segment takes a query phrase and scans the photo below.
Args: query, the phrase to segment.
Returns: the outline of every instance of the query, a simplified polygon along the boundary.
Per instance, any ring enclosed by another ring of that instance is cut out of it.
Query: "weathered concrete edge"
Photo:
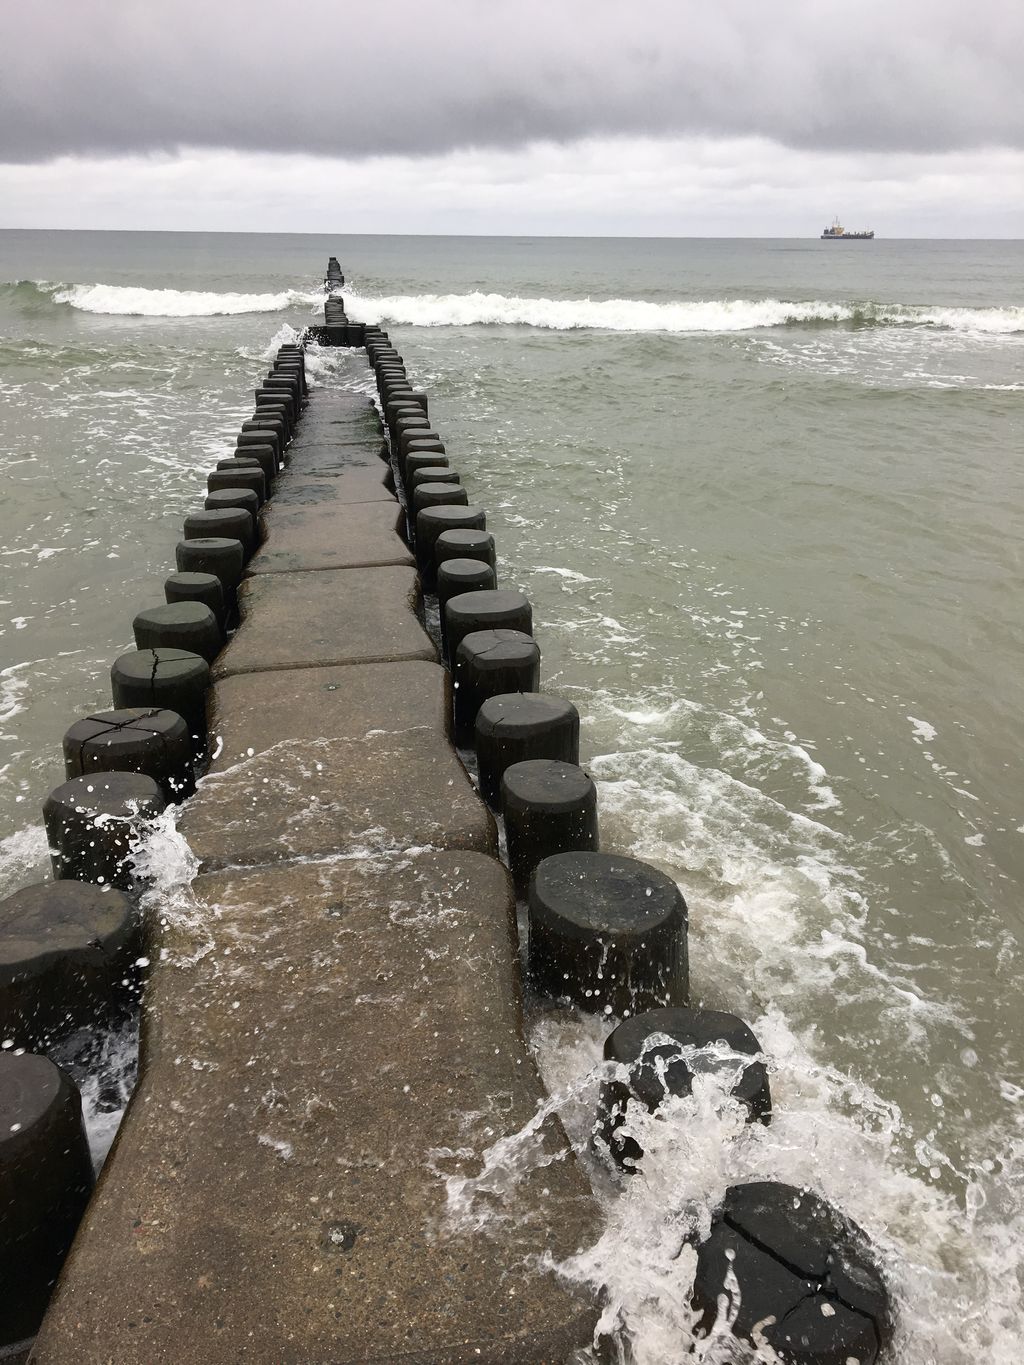
[[[293,572],[314,572],[361,567],[372,568],[396,565],[415,567],[415,558],[404,536],[405,516],[399,502],[392,497],[367,503],[334,503],[334,514],[349,513],[358,526],[367,508],[376,510],[386,506],[393,507],[394,514],[390,521],[390,536],[380,543],[380,548],[361,545],[355,554],[340,548],[335,553],[330,546],[317,549],[315,543],[302,551],[288,547],[289,528],[286,521],[291,516],[293,537],[299,509],[293,504],[282,504],[282,513],[285,524],[279,527],[275,526],[272,500],[261,514],[261,527],[265,537],[245,569],[245,578],[257,578],[270,574]],[[293,563],[289,559],[303,553],[320,561]],[[324,504],[313,503],[313,510],[324,510]],[[309,527],[306,535],[315,535],[313,528]],[[272,543],[277,532],[277,544]]]
[[[278,672],[300,672],[325,666],[324,660],[298,660],[286,663],[233,667],[214,674],[214,681],[255,673]],[[333,666],[344,667],[367,663],[379,663],[383,664],[410,661],[436,662],[436,652],[432,654],[425,649],[405,654],[386,653],[363,656],[355,660],[332,659],[328,662]]]
[[[262,568],[255,570],[250,574],[248,568],[244,582],[250,577],[259,577],[300,573],[323,572],[341,572],[351,569],[373,569],[385,567],[411,567],[410,559],[407,557],[390,560],[380,559],[333,565],[324,565],[313,568],[303,567],[284,567]]]
[[[234,637],[222,651],[212,669],[213,683],[239,674],[299,670],[329,666],[345,666],[369,663],[392,663],[414,661],[437,662],[437,650],[423,626],[423,595],[421,579],[410,564],[374,564],[364,566],[351,565],[335,568],[322,567],[290,571],[317,575],[318,584],[331,581],[318,575],[344,576],[376,569],[408,569],[412,575],[404,604],[416,624],[407,647],[400,650],[368,651],[354,654],[332,653],[322,647],[319,656],[305,658],[300,655],[277,662],[265,656],[258,661],[247,662],[244,652],[251,632],[257,629],[255,619],[261,603],[249,600],[261,593],[272,593],[277,573],[257,574],[244,578],[239,589],[240,626]],[[233,655],[241,655],[242,663],[233,662]],[[211,708],[208,702],[208,719]]]

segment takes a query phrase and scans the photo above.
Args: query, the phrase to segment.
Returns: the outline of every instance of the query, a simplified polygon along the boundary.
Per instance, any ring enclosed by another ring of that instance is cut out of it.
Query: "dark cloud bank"
[[[0,58],[0,162],[34,162],[65,154],[118,154],[172,150],[183,145],[351,156],[435,153],[469,145],[511,147],[533,139],[565,140],[614,134],[764,136],[794,147],[839,151],[947,151],[983,146],[1024,147],[1024,84],[1018,71],[1024,47],[1024,0],[841,0],[648,0],[639,4],[601,0],[420,0],[376,5],[309,0],[292,6],[253,0],[37,0],[4,7],[5,54]]]

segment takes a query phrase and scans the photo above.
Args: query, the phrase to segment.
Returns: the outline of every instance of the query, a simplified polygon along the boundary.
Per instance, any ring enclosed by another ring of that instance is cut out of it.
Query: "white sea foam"
[[[162,317],[205,317],[221,315],[273,312],[300,305],[312,306],[323,302],[323,292],[291,289],[274,293],[246,293],[160,289],[93,283],[59,287],[52,295],[54,302],[65,304],[84,312],[113,315]]]
[[[260,1145],[270,1148],[281,1159],[288,1162],[294,1154],[294,1148],[292,1143],[286,1140],[276,1138],[268,1134],[259,1134],[257,1140]]]
[[[687,1100],[669,1101],[656,1117],[631,1110],[629,1122],[646,1153],[642,1175],[619,1184],[604,1201],[606,1225],[599,1240],[561,1268],[571,1278],[607,1293],[605,1322],[630,1338],[635,1365],[683,1359],[693,1326],[688,1302],[695,1258],[682,1242],[687,1233],[706,1231],[711,1212],[730,1183],[770,1178],[818,1191],[859,1222],[871,1237],[897,1305],[897,1333],[892,1358],[900,1362],[1011,1362],[1019,1357],[1020,1310],[997,1271],[1013,1245],[1014,1228],[978,1218],[988,1196],[980,1181],[971,1182],[964,1207],[924,1179],[905,1170],[900,1147],[904,1124],[899,1108],[835,1068],[816,1063],[777,1012],[773,1011],[752,1022],[770,1060],[775,1114],[770,1128],[745,1124],[743,1112],[709,1076]],[[595,1072],[601,1037],[592,1024],[547,1022],[534,1031],[534,1043],[544,1075],[553,1081],[575,1070],[575,1109],[563,1105],[561,1111],[577,1145],[585,1141],[595,1095],[581,1090],[579,1076]],[[736,1359],[715,1347],[697,1350],[698,1360]],[[999,1178],[985,1181],[993,1196],[1001,1190]]]
[[[1018,1361],[1022,1311],[1004,1274],[1015,1261],[1013,1220],[980,1217],[990,1199],[1004,1197],[1013,1179],[989,1175],[970,1181],[964,1205],[903,1166],[904,1120],[899,1108],[840,1070],[817,1063],[775,1010],[751,1021],[765,1051],[771,1074],[774,1114],[770,1127],[747,1123],[726,1074],[698,1076],[691,1097],[666,1101],[655,1116],[631,1104],[626,1124],[645,1152],[640,1174],[623,1179],[587,1150],[601,1079],[610,1072],[600,1053],[607,1022],[560,1012],[540,1018],[531,1040],[551,1098],[519,1133],[505,1136],[479,1155],[477,1176],[447,1178],[448,1216],[456,1226],[488,1228],[499,1237],[505,1220],[515,1216],[521,1191],[526,1175],[551,1163],[551,1150],[544,1140],[549,1115],[556,1111],[594,1184],[604,1221],[596,1241],[554,1268],[604,1304],[599,1331],[613,1346],[615,1360],[633,1365],[657,1365],[691,1359],[717,1364],[775,1360],[774,1355],[741,1351],[725,1326],[711,1341],[696,1342],[690,1304],[696,1259],[690,1240],[703,1237],[728,1185],[754,1180],[777,1180],[817,1191],[858,1222],[869,1235],[894,1301],[897,1322],[891,1359],[899,1365],[971,1365],[980,1360],[1007,1365]]]
[[[350,352],[344,347],[329,346],[323,347],[318,342],[310,340],[305,344],[305,374],[308,386],[313,388],[334,378],[346,368],[350,361]],[[284,322],[263,347],[255,352],[241,347],[239,353],[248,359],[255,359],[269,363],[275,358],[281,346],[298,342],[303,332]]]
[[[889,304],[866,301],[755,299],[709,299],[661,302],[629,298],[610,299],[529,297],[477,291],[461,294],[369,295],[348,288],[345,297],[352,317],[375,324],[385,321],[421,326],[519,325],[556,330],[595,329],[627,332],[726,333],[801,324],[854,324],[865,327],[922,327],[966,333],[1012,334],[1024,331],[1024,307],[978,308]],[[40,295],[82,311],[109,315],[181,317],[273,312],[302,305],[318,311],[324,299],[323,291],[294,288],[271,293],[252,293],[158,289],[102,283],[56,285],[40,281],[33,285]]]
[[[139,1021],[137,1016],[118,1027],[79,1031],[61,1042],[52,1056],[71,1073],[80,1089],[83,1115],[94,1166],[97,1172],[102,1167],[113,1141],[136,1083],[139,1051]]]
[[[212,950],[213,942],[208,922],[208,912],[198,904],[191,886],[200,866],[183,835],[177,830],[177,821],[182,812],[182,807],[169,806],[157,819],[149,823],[142,841],[134,851],[134,866],[137,874],[147,885],[141,901],[147,912],[163,926],[173,925],[177,931],[179,944],[188,941],[188,951],[177,950],[176,960],[183,964],[199,961]]]
[[[262,348],[255,350],[240,348],[239,352],[244,358],[258,360],[269,363],[275,359],[282,345],[298,343],[301,333],[288,323],[283,323]]]
[[[912,716],[908,715],[907,718],[911,723],[913,727],[913,738],[931,742],[937,737],[938,732],[936,728],[928,722]]]
[[[0,839],[0,899],[31,881],[47,875],[48,847],[47,835],[40,823],[23,827]]]
[[[1024,1317],[1012,1280],[1020,1265],[1015,1128],[992,1128],[974,1150],[999,1156],[998,1162],[964,1159],[928,1118],[928,1096],[870,1081],[856,1044],[869,1018],[879,1048],[891,1040],[931,1058],[948,1046],[935,1038],[966,1036],[953,1002],[879,949],[877,907],[860,871],[864,851],[818,818],[825,775],[817,760],[786,730],[786,743],[772,742],[746,718],[725,719],[669,694],[627,699],[617,693],[587,693],[596,738],[618,741],[614,750],[591,758],[587,766],[598,783],[604,843],[649,860],[678,877],[690,904],[694,988],[704,1003],[746,1016],[771,1060],[776,1113],[771,1129],[748,1128],[726,1096],[704,1092],[669,1106],[656,1120],[637,1114],[641,1144],[649,1154],[643,1175],[624,1183],[590,1166],[606,1222],[600,1237],[559,1269],[607,1304],[604,1328],[616,1335],[620,1361],[648,1365],[685,1359],[752,1362],[733,1342],[694,1343],[689,1299],[695,1261],[684,1237],[705,1227],[728,1184],[750,1179],[777,1179],[817,1190],[863,1224],[873,1241],[898,1305],[898,1336],[891,1358],[900,1365],[972,1365],[977,1359],[1007,1365],[1018,1360]],[[555,1013],[535,1025],[533,1040],[549,1091],[577,1148],[585,1148],[594,1107],[600,1050],[609,1023]],[[448,1186],[452,1216],[484,1217],[487,1201],[514,1210],[519,1175],[545,1158],[535,1127],[481,1157],[480,1185]],[[710,730],[727,756],[772,753],[768,774],[784,771],[799,805],[788,810],[773,779],[762,791],[746,760],[735,776],[687,755]],[[817,801],[799,801],[801,778]]]
[[[583,584],[593,583],[597,580],[580,573],[563,567],[549,566],[537,566],[531,570],[535,573],[548,574],[558,577],[567,582]]]
[[[308,341],[305,348],[305,373],[308,385],[313,388],[335,379],[350,365],[352,353],[346,347],[330,346],[321,346],[317,341]]]
[[[918,326],[969,332],[1012,333],[1024,330],[1024,307],[973,309],[876,304],[871,302],[791,301],[776,299],[714,299],[661,303],[625,298],[607,300],[534,298],[492,293],[398,295],[373,297],[349,289],[346,302],[353,318],[375,324],[386,321],[426,327],[484,325],[520,325],[553,330],[594,329],[629,332],[733,332],[800,324],[856,323],[861,325]]]
[[[10,721],[25,708],[25,696],[31,677],[27,670],[41,661],[34,660],[12,665],[0,671],[0,724]]]

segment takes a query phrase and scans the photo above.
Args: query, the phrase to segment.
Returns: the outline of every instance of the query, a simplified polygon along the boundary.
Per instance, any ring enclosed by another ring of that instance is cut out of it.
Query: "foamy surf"
[[[532,1028],[531,1042],[555,1108],[594,1182],[605,1224],[596,1242],[554,1268],[604,1304],[600,1331],[611,1339],[617,1361],[648,1365],[694,1359],[709,1363],[772,1361],[776,1356],[746,1350],[723,1328],[707,1340],[696,1340],[690,1303],[696,1259],[689,1239],[706,1235],[713,1211],[731,1183],[776,1179],[815,1191],[838,1205],[866,1229],[876,1249],[897,1308],[897,1333],[890,1357],[895,1365],[971,1365],[980,1359],[1006,1365],[1019,1359],[1020,1312],[1010,1292],[1003,1298],[1001,1267],[1011,1262],[1016,1228],[981,1214],[989,1197],[999,1203],[1013,1181],[991,1176],[970,1182],[963,1204],[904,1167],[906,1124],[900,1110],[858,1079],[815,1060],[776,1009],[752,1021],[771,1068],[774,1112],[771,1126],[751,1125],[721,1078],[703,1076],[688,1099],[671,1099],[653,1116],[631,1105],[628,1126],[646,1153],[639,1175],[623,1179],[589,1154],[589,1140],[601,1077],[608,1072],[600,1052],[609,1023],[562,1012],[541,1017]],[[456,1223],[466,1218],[499,1223],[525,1175],[545,1160],[538,1120],[482,1156],[481,1176],[457,1188],[448,1183],[449,1214]],[[502,1183],[490,1177],[501,1155]]]
[[[535,298],[489,293],[400,295],[374,297],[349,289],[345,296],[352,317],[371,324],[394,323],[425,327],[489,325],[517,325],[558,331],[584,329],[625,332],[728,333],[803,324],[848,324],[864,326],[916,326],[948,330],[1010,334],[1024,330],[1024,307],[978,309],[877,304],[872,302],[788,301],[777,299],[714,299],[660,303],[626,298],[604,300]]]
[[[111,315],[155,317],[205,317],[240,314],[277,312],[289,307],[304,305],[309,307],[322,302],[323,292],[291,289],[274,293],[246,293],[157,289],[95,283],[58,286],[52,293],[53,301],[89,313]]]
[[[1010,335],[1024,331],[1024,307],[978,308],[884,304],[868,301],[786,300],[773,297],[758,299],[708,299],[661,302],[629,298],[598,300],[589,298],[561,299],[480,292],[373,296],[347,287],[344,295],[353,318],[370,324],[395,323],[421,327],[522,326],[554,331],[589,330],[647,333],[730,333],[800,325],[921,328],[972,334]],[[323,291],[293,288],[271,293],[252,293],[158,289],[102,283],[76,284],[18,281],[1,287],[28,303],[48,300],[93,314],[153,317],[198,317],[275,312],[301,305],[318,312],[325,298]]]
[[[116,1026],[102,1028],[96,1031],[81,1030],[64,1039],[54,1050],[52,1057],[70,1072],[79,1088],[82,1100],[82,1111],[94,1167],[98,1175],[113,1142],[136,1083],[139,1051],[139,1020],[136,1016]]]
[[[349,357],[347,349],[343,347],[323,346],[313,340],[305,342],[305,375],[307,383],[311,389],[338,376],[346,367]],[[244,357],[269,363],[275,358],[281,346],[299,342],[303,332],[284,322],[265,346],[254,350],[241,348],[238,353]]]
[[[20,887],[49,874],[49,854],[47,837],[41,824],[34,823],[17,829],[0,839],[0,896],[11,894]]]

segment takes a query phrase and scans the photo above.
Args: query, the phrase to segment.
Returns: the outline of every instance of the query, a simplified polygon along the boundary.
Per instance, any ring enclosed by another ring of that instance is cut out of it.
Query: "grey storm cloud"
[[[218,0],[35,0],[3,6],[4,53],[0,60],[0,162],[38,162],[59,156],[164,152],[187,146],[354,157],[433,154],[470,146],[509,148],[533,141],[616,135],[766,137],[792,147],[836,151],[950,151],[985,146],[1024,147],[1024,86],[1018,71],[1024,48],[1024,0],[841,0],[640,0],[516,0],[392,0],[389,4]]]

